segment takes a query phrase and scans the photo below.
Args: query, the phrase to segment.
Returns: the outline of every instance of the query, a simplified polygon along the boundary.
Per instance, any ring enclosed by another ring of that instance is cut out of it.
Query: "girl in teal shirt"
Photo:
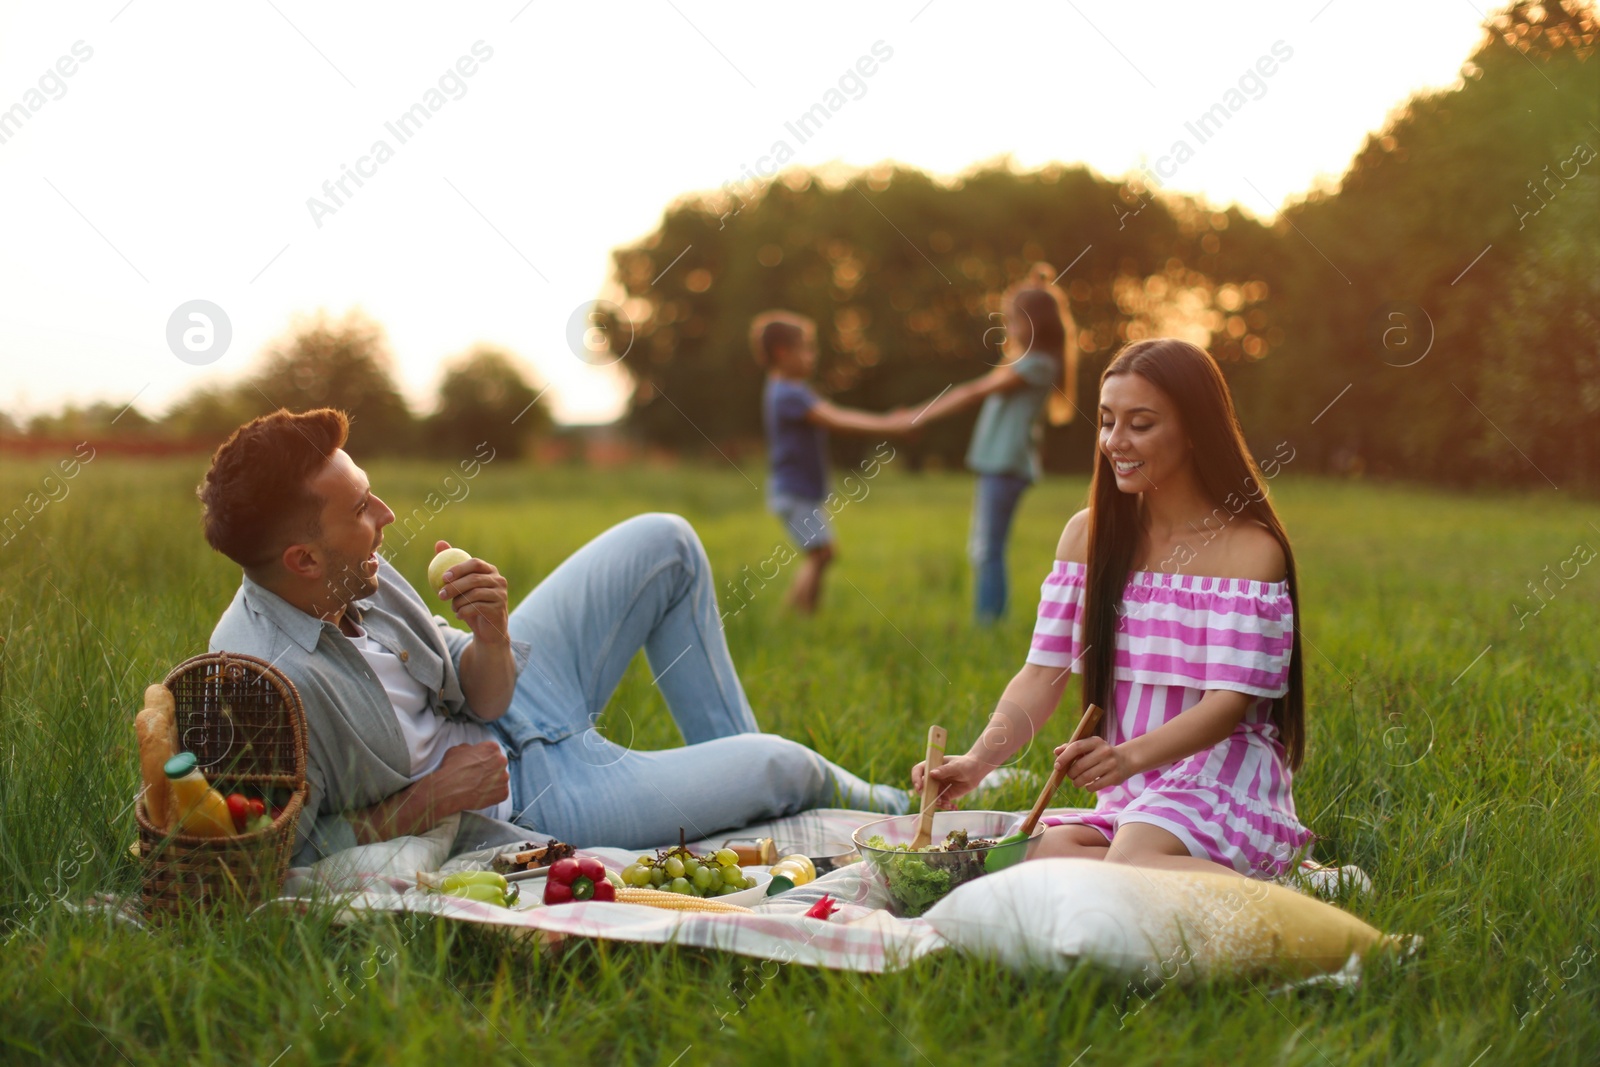
[[[976,618],[980,624],[990,624],[1004,616],[1008,598],[1005,551],[1011,523],[1025,489],[1041,476],[1038,449],[1043,414],[1056,426],[1071,421],[1074,411],[1077,350],[1072,320],[1063,294],[1050,283],[1051,268],[1039,263],[1025,281],[1007,291],[1003,300],[1007,359],[983,376],[947,390],[923,409],[916,421],[935,419],[983,401],[966,457],[966,465],[979,475],[968,552],[976,573]]]

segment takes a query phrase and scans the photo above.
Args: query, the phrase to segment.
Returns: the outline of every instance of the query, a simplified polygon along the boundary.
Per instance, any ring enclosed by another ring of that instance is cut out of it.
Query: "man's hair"
[[[763,367],[769,366],[774,349],[781,347],[795,348],[815,338],[815,323],[809,317],[782,310],[770,310],[761,313],[753,319],[750,330],[750,345],[755,361]]]
[[[197,495],[203,504],[203,525],[206,542],[248,571],[270,566],[289,544],[321,535],[320,513],[326,502],[309,488],[308,482],[347,440],[348,418],[344,412],[326,407],[296,414],[283,409],[255,419],[235,430],[216,451]]]

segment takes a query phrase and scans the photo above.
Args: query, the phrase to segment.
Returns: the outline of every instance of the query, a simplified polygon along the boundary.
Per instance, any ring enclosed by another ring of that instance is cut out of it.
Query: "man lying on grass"
[[[394,513],[373,493],[366,475],[343,449],[348,425],[344,412],[319,408],[299,415],[282,410],[239,427],[218,450],[199,490],[207,542],[244,568],[241,586],[213,632],[210,648],[254,655],[275,664],[298,688],[309,727],[308,801],[293,862],[300,866],[349,847],[425,832],[453,812],[479,812],[581,846],[645,847],[676,839],[681,826],[697,837],[828,803],[899,814],[909,806],[902,789],[870,785],[796,742],[759,732],[721,631],[709,561],[689,522],[671,514],[643,514],[606,530],[563,562],[512,611],[505,580],[489,562],[474,558],[447,570],[442,596],[471,633],[450,626],[378,552]],[[630,661],[642,646],[686,745],[665,751],[632,751],[606,740],[592,728]]]

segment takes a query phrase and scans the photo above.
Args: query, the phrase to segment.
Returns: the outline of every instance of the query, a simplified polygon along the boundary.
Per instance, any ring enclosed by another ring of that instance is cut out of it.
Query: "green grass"
[[[133,885],[131,798],[137,778],[130,721],[144,686],[199,650],[237,585],[237,571],[202,544],[192,492],[203,462],[121,463],[106,456],[89,465],[0,552],[0,920],[0,1061],[91,1063],[325,1062],[442,1063],[1074,1063],[1095,1063],[1590,1063],[1600,1042],[1600,814],[1596,676],[1600,663],[1600,559],[1588,564],[1520,629],[1512,606],[1583,543],[1600,550],[1600,508],[1547,495],[1458,496],[1417,489],[1280,478],[1273,487],[1299,553],[1307,653],[1309,758],[1295,785],[1300,814],[1322,837],[1319,854],[1368,869],[1380,891],[1349,906],[1376,927],[1425,936],[1423,959],[1374,969],[1358,990],[1268,997],[1258,982],[1143,991],[1096,970],[1020,976],[949,952],[881,978],[775,966],[713,952],[593,942],[548,955],[488,932],[424,919],[333,928],[325,914],[229,916],[145,934],[72,914],[56,902]],[[785,573],[728,623],[731,649],[764,727],[804,740],[842,763],[886,779],[904,776],[932,719],[968,741],[1024,654],[1036,589],[1083,484],[1053,479],[1026,498],[1013,540],[1014,618],[989,633],[971,629],[964,544],[971,483],[958,475],[906,476],[892,465],[840,518],[841,554],[819,619],[798,621],[779,609]],[[498,563],[520,593],[605,525],[643,510],[677,510],[694,520],[723,579],[772,555],[781,533],[750,486],[731,469],[538,470],[493,464],[408,547],[389,537],[403,573],[421,575],[436,532]],[[607,713],[645,748],[673,743],[672,725],[642,663],[634,664]],[[444,466],[372,464],[375,487],[397,511],[415,506],[450,473]],[[8,459],[0,470],[0,506],[8,510],[42,487],[44,463]],[[1048,749],[1040,744],[1023,763],[1042,770]]]

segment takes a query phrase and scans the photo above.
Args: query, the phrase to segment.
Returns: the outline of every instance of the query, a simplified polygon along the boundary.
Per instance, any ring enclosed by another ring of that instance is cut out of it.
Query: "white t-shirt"
[[[429,706],[427,690],[411,676],[397,656],[373,640],[357,627],[359,634],[350,640],[367,661],[383,686],[395,710],[397,720],[411,758],[410,780],[414,782],[438,769],[447,750],[458,745],[471,744],[494,739],[487,727],[477,723],[452,721],[433,712]],[[501,803],[478,810],[480,814],[508,821],[512,814],[512,803],[509,795]]]

